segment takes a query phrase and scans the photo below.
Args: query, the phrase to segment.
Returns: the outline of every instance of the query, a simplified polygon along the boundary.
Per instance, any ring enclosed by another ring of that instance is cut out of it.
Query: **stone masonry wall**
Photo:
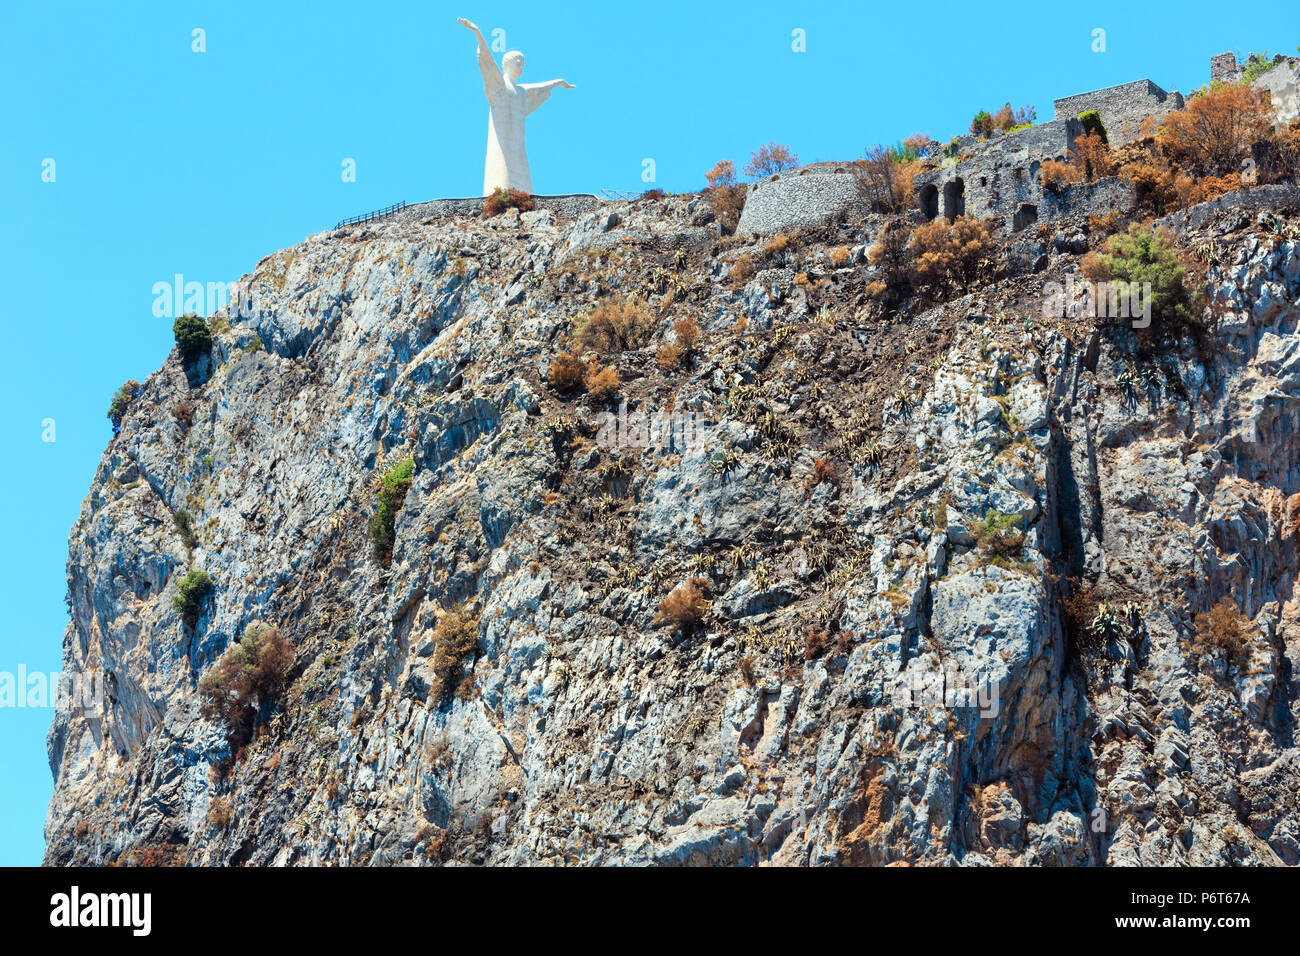
[[[1158,121],[1170,112],[1184,108],[1184,98],[1176,91],[1167,93],[1147,78],[1133,82],[1054,100],[1055,118],[1076,117],[1086,110],[1097,110],[1107,131],[1109,142],[1112,147],[1123,145],[1138,138],[1143,121],[1149,116],[1154,116]]]
[[[857,185],[849,163],[833,165],[818,165],[772,175],[749,186],[737,229],[737,234],[773,234],[792,229],[818,225],[855,210],[858,215],[866,214],[865,205],[859,197]]]

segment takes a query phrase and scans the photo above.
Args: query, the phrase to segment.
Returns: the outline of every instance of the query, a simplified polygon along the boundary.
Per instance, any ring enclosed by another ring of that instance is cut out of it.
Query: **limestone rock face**
[[[1069,244],[1041,244],[1044,271],[899,319],[866,315],[864,235],[852,225],[803,234],[785,251],[719,238],[688,199],[614,205],[570,220],[552,213],[385,223],[318,235],[265,259],[239,285],[255,307],[216,318],[212,356],[186,369],[175,354],[150,378],[105,452],[69,541],[65,670],[111,674],[102,707],[58,710],[48,741],[56,788],[46,824],[48,864],[160,860],[206,864],[1293,865],[1300,861],[1300,754],[1293,742],[1300,615],[1293,597],[1300,538],[1300,244],[1227,210],[1205,226],[1218,250],[1207,281],[1219,300],[1219,338],[1211,348],[1187,336],[1143,352],[1129,329],[1042,321],[1033,310],[1033,288],[1078,266]],[[282,689],[259,700],[255,733],[241,742],[202,712],[198,682],[255,620],[276,625],[296,654]],[[585,309],[635,295],[647,343],[601,357],[621,378],[609,400],[553,388],[547,372]],[[612,447],[596,438],[603,412],[694,414],[709,424],[704,446]],[[409,455],[415,471],[394,524],[391,563],[375,559],[367,534],[381,475]],[[1198,643],[1195,618],[1228,595],[1250,624],[1239,658]],[[710,609],[697,625],[677,626],[659,605],[693,581]],[[473,649],[450,663],[439,621],[456,608],[477,622]],[[191,626],[173,604],[181,578],[198,567],[214,581]],[[1108,603],[1114,626],[1091,640],[1070,601],[1086,588]],[[702,333],[682,365],[655,358],[688,314]],[[173,525],[184,509],[198,539],[189,551]]]

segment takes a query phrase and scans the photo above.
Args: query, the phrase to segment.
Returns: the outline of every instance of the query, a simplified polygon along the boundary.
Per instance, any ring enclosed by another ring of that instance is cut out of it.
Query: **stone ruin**
[[[1147,78],[1133,82],[1054,100],[1054,120],[983,139],[970,135],[958,137],[948,149],[959,158],[914,178],[914,185],[921,213],[928,222],[941,215],[950,220],[961,214],[1004,219],[1012,233],[1041,220],[1049,221],[1084,212],[1128,212],[1134,204],[1130,189],[1114,176],[1090,184],[1076,183],[1056,193],[1041,186],[1039,171],[1045,161],[1065,162],[1076,138],[1085,131],[1078,115],[1093,109],[1099,114],[1111,146],[1121,146],[1139,138],[1143,122],[1150,116],[1158,120],[1185,104],[1178,92],[1166,92]]]
[[[1055,192],[1042,187],[1038,171],[1046,160],[1064,162],[1083,128],[1079,115],[1093,109],[1099,114],[1111,147],[1119,147],[1138,139],[1148,118],[1159,124],[1169,113],[1184,108],[1184,97],[1176,91],[1167,92],[1147,78],[1054,100],[1054,120],[986,138],[963,134],[950,142],[938,167],[917,175],[913,182],[921,220],[929,221],[941,216],[951,221],[961,214],[1001,220],[1013,234],[1039,221],[1053,221],[1080,214],[1130,213],[1136,204],[1131,185],[1118,177],[1104,177],[1092,183],[1072,183]],[[851,163],[824,163],[770,176],[750,185],[737,230],[741,234],[768,234],[819,224],[838,216],[861,215],[868,211],[857,189]],[[1251,84],[1269,91],[1280,121],[1287,122],[1300,115],[1300,58],[1275,56],[1278,65]],[[1239,83],[1242,66],[1228,52],[1211,58],[1211,80]]]

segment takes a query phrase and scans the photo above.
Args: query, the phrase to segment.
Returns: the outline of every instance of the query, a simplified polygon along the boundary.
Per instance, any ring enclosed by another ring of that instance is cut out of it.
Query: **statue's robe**
[[[530,195],[533,191],[525,143],[525,117],[547,100],[555,83],[516,84],[498,68],[490,53],[480,50],[478,58],[484,81],[486,95],[490,105],[483,195],[490,195],[498,188],[516,189]]]

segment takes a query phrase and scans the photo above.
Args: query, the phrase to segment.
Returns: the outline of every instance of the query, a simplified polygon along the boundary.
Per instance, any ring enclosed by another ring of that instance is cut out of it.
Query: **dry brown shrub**
[[[583,374],[583,384],[591,398],[597,402],[605,402],[618,390],[620,383],[619,374],[615,368],[607,366],[601,366],[596,359],[592,358],[588,363]]]
[[[478,636],[478,620],[462,606],[445,611],[435,626],[432,636],[435,646],[432,663],[434,674],[434,683],[429,699],[437,706],[444,704],[460,682],[463,660],[476,645]]]
[[[744,170],[744,175],[753,179],[761,178],[798,167],[799,163],[798,157],[788,146],[771,141],[751,154],[751,158]]]
[[[671,371],[681,367],[685,354],[680,347],[672,343],[665,343],[659,347],[656,353],[656,362],[659,368],[666,371]]]
[[[1136,161],[1124,167],[1123,175],[1134,187],[1139,208],[1147,209],[1155,215],[1162,215],[1178,206],[1178,196],[1174,172],[1162,158],[1152,157],[1147,159]]]
[[[817,629],[811,629],[805,633],[805,642],[804,661],[813,661],[824,653],[830,643],[829,638],[825,632]]]
[[[1170,158],[1190,172],[1202,175],[1221,176],[1237,171],[1255,143],[1269,139],[1274,113],[1264,94],[1251,86],[1215,86],[1189,99],[1183,110],[1174,112],[1165,117],[1160,143]]]
[[[578,356],[568,351],[560,351],[550,365],[548,376],[548,382],[554,390],[562,394],[566,394],[575,391],[583,386],[586,367]]]
[[[606,299],[575,322],[575,340],[584,351],[593,350],[602,355],[643,347],[651,336],[655,322],[652,314],[637,296],[633,295],[621,300]]]
[[[1222,652],[1239,668],[1244,668],[1249,661],[1251,654],[1250,636],[1253,622],[1238,610],[1236,603],[1229,596],[1225,596],[1208,612],[1195,615],[1196,636],[1192,648],[1199,654],[1206,655]]]
[[[826,482],[838,485],[838,475],[836,467],[833,463],[820,458],[815,460],[812,473],[807,481],[807,487],[811,488]]]
[[[1095,251],[1089,251],[1080,261],[1080,270],[1085,279],[1091,282],[1100,282],[1109,280],[1111,276],[1111,268],[1103,256]]]
[[[694,318],[688,316],[673,323],[673,330],[676,342],[680,347],[688,353],[694,351],[698,343],[700,332],[699,326]]]
[[[936,294],[973,285],[980,276],[988,273],[992,264],[994,242],[989,223],[962,215],[951,223],[941,218],[917,227],[912,233],[909,248],[912,254],[913,275],[918,285]]]
[[[233,748],[248,740],[256,720],[259,707],[282,689],[295,657],[293,646],[282,636],[278,628],[254,621],[246,627],[242,640],[229,648],[199,683],[201,710],[204,718],[220,720],[227,728],[228,741]]]
[[[530,195],[519,190],[498,188],[485,201],[482,213],[483,218],[490,218],[500,214],[510,208],[515,208],[522,212],[532,211],[535,207],[535,202]]]
[[[734,231],[744,204],[747,188],[745,184],[736,182],[734,163],[727,159],[718,163],[706,176],[709,185],[704,194],[719,222],[729,231]]]
[[[705,590],[707,583],[703,578],[693,577],[668,594],[660,604],[654,621],[655,625],[667,623],[684,634],[691,634],[706,617],[710,608],[710,602],[706,599]]]
[[[1084,177],[1083,170],[1079,167],[1071,164],[1058,162],[1054,160],[1048,160],[1043,162],[1039,170],[1040,182],[1043,188],[1055,193],[1061,193],[1069,184],[1082,181]]]
[[[207,813],[207,822],[215,828],[223,830],[228,829],[233,819],[233,813],[229,797],[220,796],[213,798],[209,805]]]
[[[1073,151],[1069,155],[1069,162],[1080,170],[1084,179],[1092,183],[1098,178],[1110,175],[1113,169],[1113,157],[1109,146],[1096,131],[1092,131],[1076,138]]]

